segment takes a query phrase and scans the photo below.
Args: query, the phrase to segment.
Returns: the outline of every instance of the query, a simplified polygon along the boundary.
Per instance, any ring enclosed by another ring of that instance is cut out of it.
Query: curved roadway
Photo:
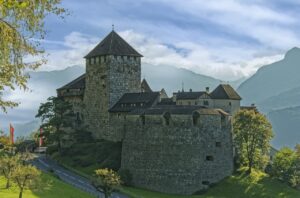
[[[31,163],[39,169],[45,172],[50,172],[48,171],[52,170],[54,174],[58,176],[61,180],[81,190],[100,198],[104,198],[104,194],[97,191],[95,187],[93,186],[89,180],[65,168],[58,164],[54,161],[44,156],[39,156]],[[118,193],[113,193],[112,198],[129,198],[128,196]]]

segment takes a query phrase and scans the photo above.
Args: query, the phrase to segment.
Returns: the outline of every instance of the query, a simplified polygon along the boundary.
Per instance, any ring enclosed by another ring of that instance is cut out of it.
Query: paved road
[[[54,161],[44,156],[39,156],[31,163],[41,170],[45,172],[50,172],[48,171],[53,170],[53,173],[58,176],[61,180],[81,190],[89,193],[95,196],[100,198],[104,198],[104,195],[96,190],[94,186],[92,186],[90,181],[87,179],[61,166]],[[118,193],[114,193],[111,198],[129,198],[126,196]]]

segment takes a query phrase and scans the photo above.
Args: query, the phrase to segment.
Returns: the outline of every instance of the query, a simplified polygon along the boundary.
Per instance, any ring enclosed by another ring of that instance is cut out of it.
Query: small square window
[[[216,142],[216,147],[221,147],[221,142]]]
[[[209,161],[213,161],[214,160],[213,156],[206,156],[206,160]]]

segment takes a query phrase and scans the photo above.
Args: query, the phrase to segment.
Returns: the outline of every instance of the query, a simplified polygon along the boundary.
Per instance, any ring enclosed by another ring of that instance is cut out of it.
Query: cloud
[[[283,58],[283,54],[278,54],[259,57],[254,57],[256,50],[244,48],[242,46],[224,47],[217,48],[204,46],[190,42],[183,42],[175,44],[173,48],[157,40],[135,32],[131,30],[127,30],[119,33],[139,51],[144,55],[143,62],[159,66],[160,65],[165,65],[188,69],[198,73],[224,80],[235,80],[242,77],[248,77],[257,71],[256,70],[262,66],[279,60]]]
[[[284,56],[280,54],[274,54],[261,56],[257,56],[257,50],[247,46],[226,43],[227,42],[220,39],[218,43],[225,43],[228,45],[217,47],[213,44],[208,46],[191,42],[179,42],[172,45],[164,43],[158,39],[150,37],[141,33],[138,33],[132,30],[126,30],[118,33],[135,48],[144,55],[142,62],[158,66],[165,65],[188,69],[198,73],[214,77],[223,80],[234,80],[252,75],[259,67],[277,61]],[[47,64],[40,68],[42,70],[46,70],[63,69],[72,65],[84,65],[84,57],[101,39],[94,36],[87,35],[77,32],[72,32],[64,38],[64,40],[61,44],[61,49],[53,50],[48,51],[49,55]],[[47,41],[48,44],[56,44],[59,42],[53,41]]]
[[[60,44],[60,46],[54,49],[47,50],[47,52],[48,56],[46,57],[48,61],[47,64],[41,67],[40,70],[44,70],[48,71],[55,70],[60,70],[73,65],[83,65],[85,64],[83,56],[84,57],[97,43],[99,38],[94,37],[92,36],[77,32],[71,32],[70,34],[64,37],[64,41],[60,42],[61,41],[53,41],[49,40],[43,41],[49,45],[55,45]]]
[[[232,0],[221,1],[217,0],[206,1],[202,0],[191,0],[187,1],[175,0],[142,0],[135,2],[128,0],[103,1],[101,7],[97,7],[99,1],[91,0],[88,4],[77,0],[64,4],[74,11],[72,17],[77,19],[71,21],[73,30],[61,40],[46,41],[45,45],[56,45],[49,50],[49,63],[41,69],[48,70],[59,69],[76,64],[84,65],[84,56],[102,39],[95,35],[100,34],[102,38],[109,32],[112,23],[115,23],[116,30],[122,34],[128,41],[144,55],[143,62],[158,65],[167,65],[186,68],[198,73],[209,75],[224,80],[232,80],[242,77],[252,75],[260,66],[279,60],[288,49],[300,45],[300,40],[298,34],[298,14],[278,7],[285,2],[277,0],[273,5],[265,0],[244,1]]]

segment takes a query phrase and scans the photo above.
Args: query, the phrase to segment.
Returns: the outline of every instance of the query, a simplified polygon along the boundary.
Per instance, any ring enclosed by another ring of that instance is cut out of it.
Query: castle
[[[191,90],[175,92],[170,99],[164,90],[157,92],[153,91],[145,79],[141,82],[141,55],[113,30],[89,53],[85,56],[86,64],[86,73],[78,78],[57,90],[57,94],[72,104],[77,120],[83,122],[93,134],[94,138],[122,142],[121,169],[129,170],[132,175],[132,184],[135,186],[162,192],[178,194],[191,194],[207,188],[210,184],[217,183],[225,177],[231,175],[233,170],[233,150],[231,117],[240,107],[240,97],[229,84],[221,84],[211,92],[208,87],[205,91],[195,92]]]

